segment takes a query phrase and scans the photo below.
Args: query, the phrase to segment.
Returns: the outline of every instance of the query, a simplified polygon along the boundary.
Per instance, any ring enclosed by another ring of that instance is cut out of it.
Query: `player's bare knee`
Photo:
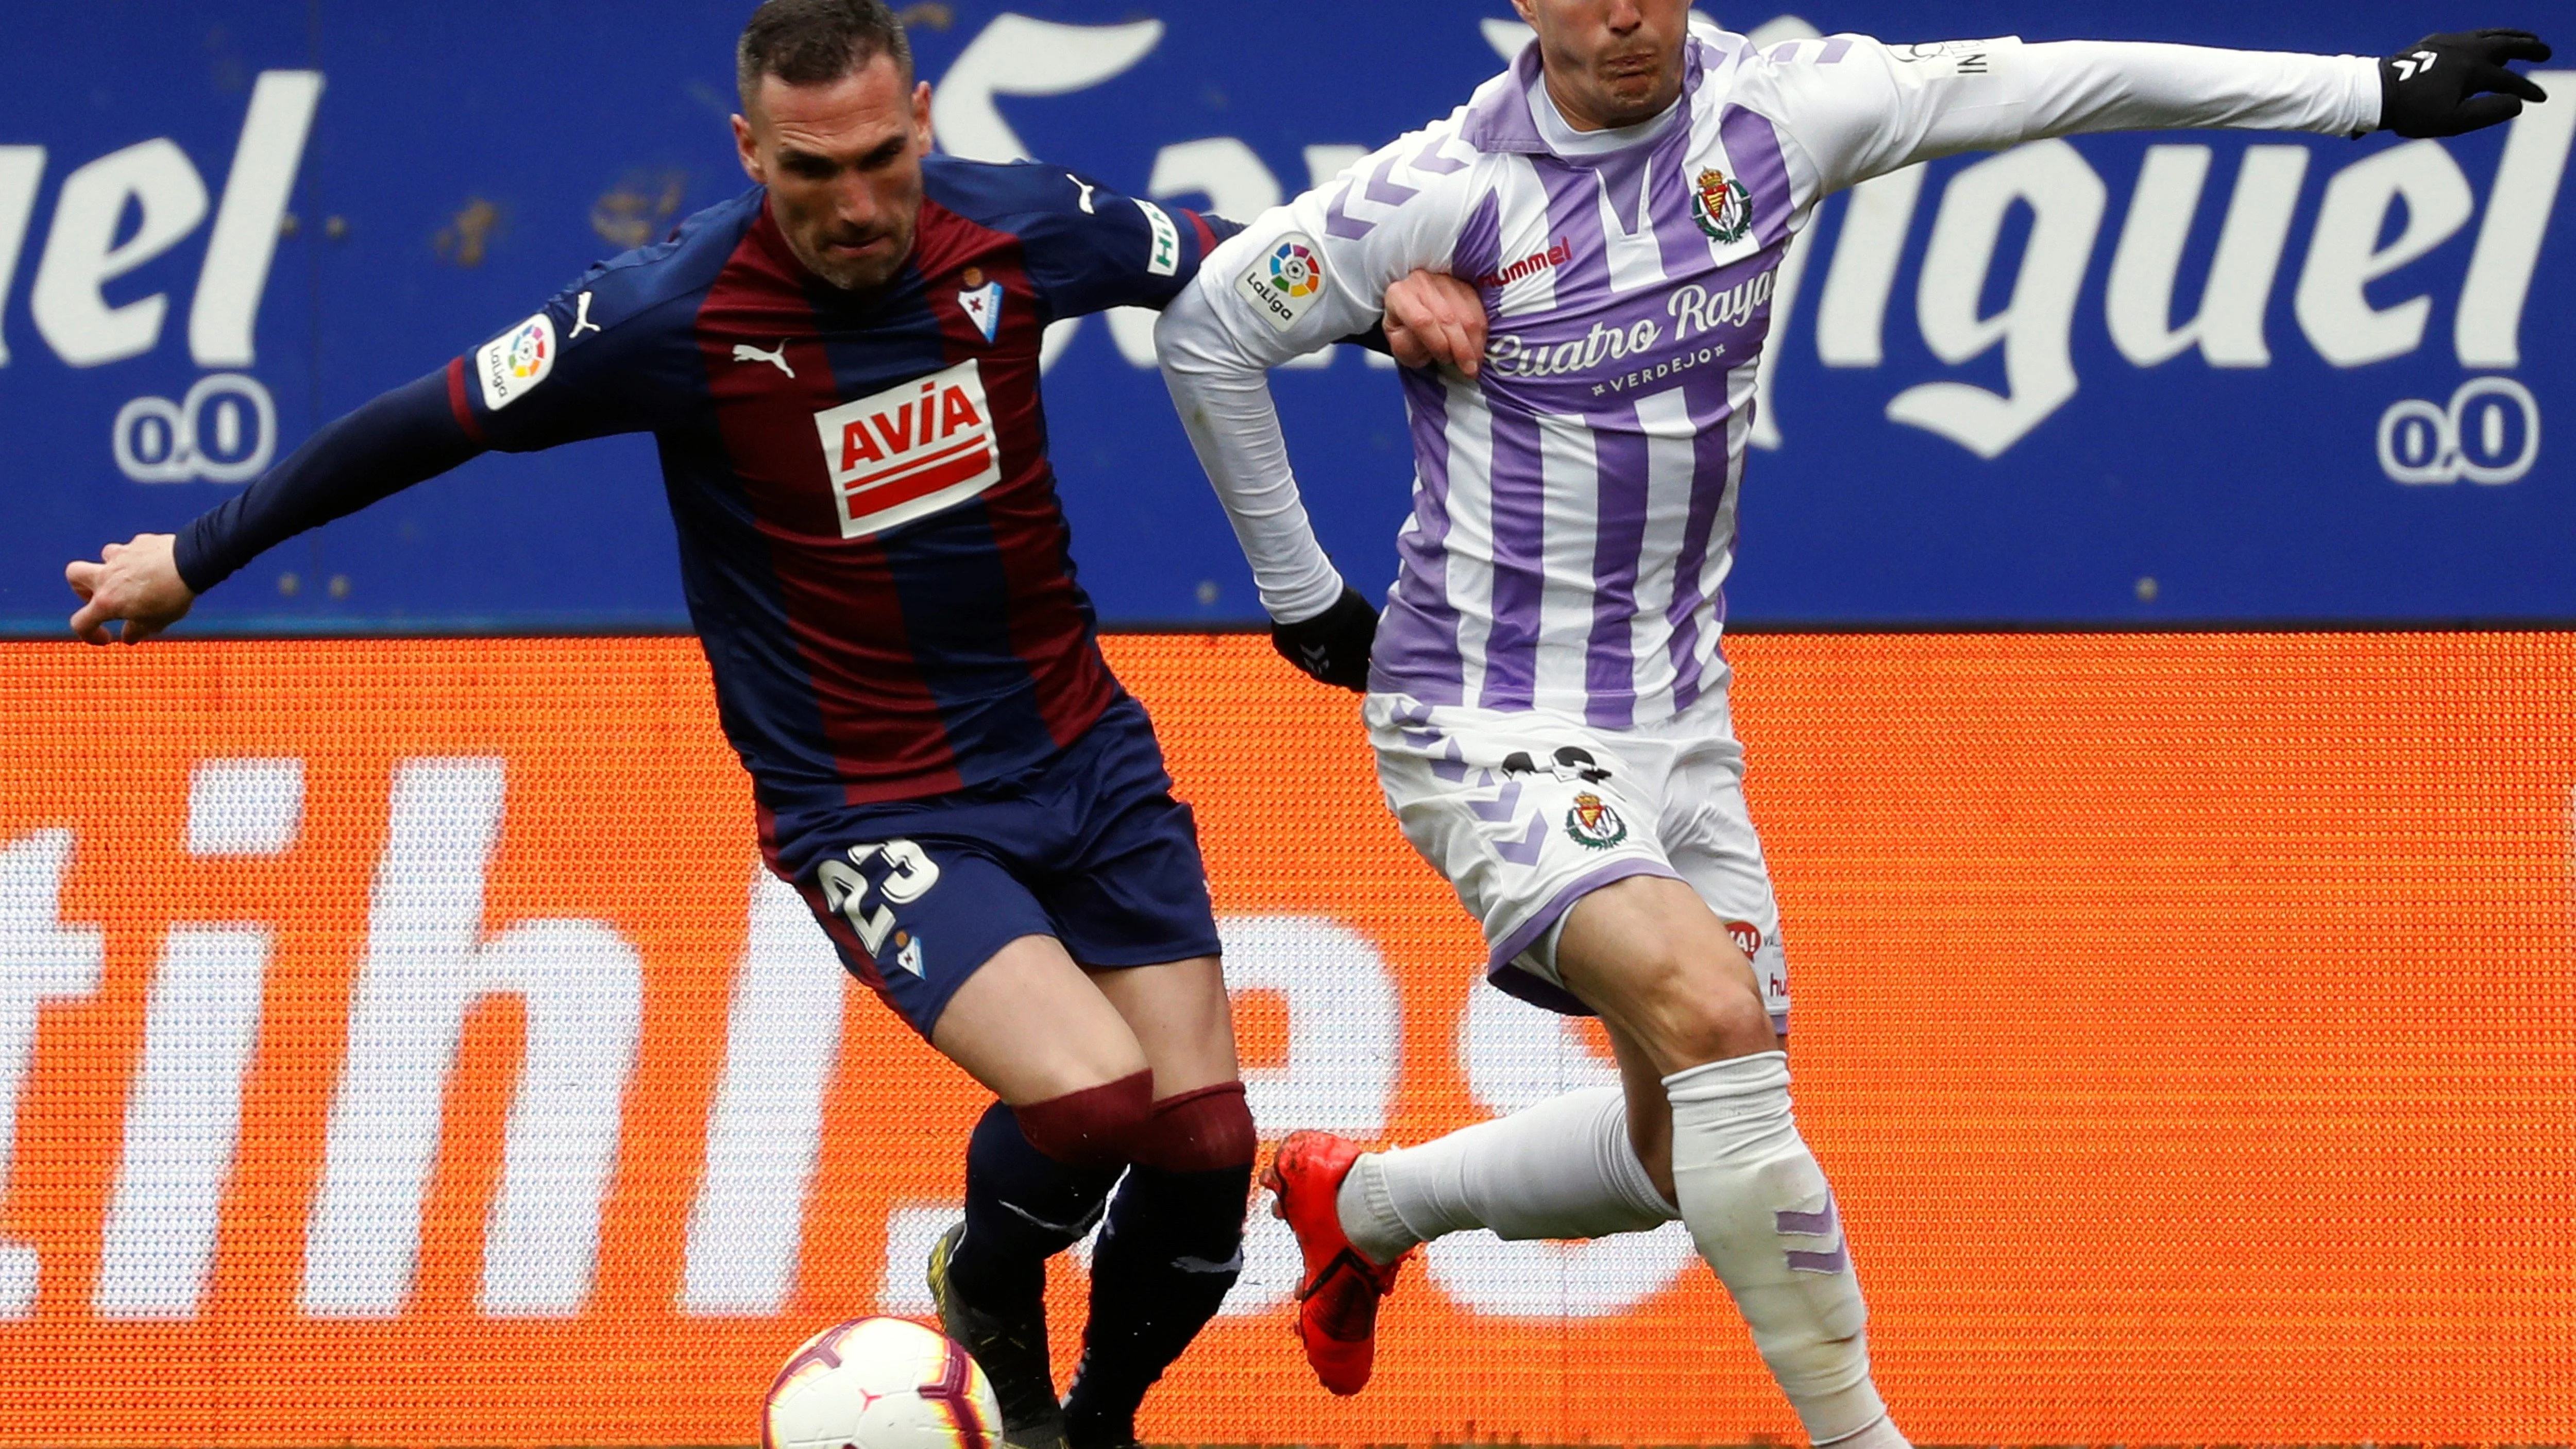
[[[1645,974],[1647,986],[1638,1025],[1664,1074],[1708,1063],[1777,1049],[1766,1004],[1738,956],[1677,946],[1670,959]]]

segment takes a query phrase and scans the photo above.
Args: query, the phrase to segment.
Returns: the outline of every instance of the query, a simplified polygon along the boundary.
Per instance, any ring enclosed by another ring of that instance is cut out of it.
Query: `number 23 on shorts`
[[[896,934],[897,920],[894,908],[918,901],[936,885],[941,875],[937,863],[913,840],[899,839],[849,846],[844,859],[825,859],[816,869],[827,907],[845,917],[870,956],[881,959],[888,940]],[[922,974],[917,938],[900,943],[895,964],[917,975]],[[881,865],[882,873],[869,870],[872,865]]]

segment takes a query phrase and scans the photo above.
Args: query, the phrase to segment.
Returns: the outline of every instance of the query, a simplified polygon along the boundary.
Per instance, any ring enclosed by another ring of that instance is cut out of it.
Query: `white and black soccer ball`
[[[764,1413],[761,1449],[1001,1449],[1001,1417],[997,1399],[983,1371],[959,1345],[920,1323],[900,1318],[868,1317],[836,1325],[807,1340],[779,1371],[770,1389]]]

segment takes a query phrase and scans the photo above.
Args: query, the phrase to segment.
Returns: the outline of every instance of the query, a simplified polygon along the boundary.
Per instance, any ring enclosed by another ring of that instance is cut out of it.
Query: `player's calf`
[[[1061,1449],[1066,1432],[1052,1377],[1043,1298],[1045,1260],[1074,1243],[1098,1221],[1135,1138],[1150,1114],[1150,1073],[1139,1072],[1115,1082],[1015,1109],[996,1102],[979,1123],[969,1141],[965,1219],[934,1250],[929,1278],[945,1331],[968,1349],[993,1382],[1009,1442],[1021,1449]]]
[[[1084,1355],[1064,1406],[1069,1449],[1124,1449],[1135,1442],[1134,1418],[1145,1394],[1215,1313],[1241,1271],[1243,1227],[1257,1140],[1240,1082],[1226,1082],[1175,1095],[1155,1104],[1152,1117],[1132,1141],[1133,1164],[1112,1203],[1093,1257],[1091,1305]]]
[[[1855,1440],[1872,1449],[1902,1444],[1871,1379],[1865,1336],[1866,1310],[1829,1184],[1795,1126],[1787,1070],[1748,964],[1704,905],[1680,882],[1634,877],[1577,903],[1560,938],[1556,964],[1562,979],[1658,1070],[1671,1114],[1671,1173],[1676,1204],[1701,1253],[1735,1300],[1766,1362],[1817,1446]]]

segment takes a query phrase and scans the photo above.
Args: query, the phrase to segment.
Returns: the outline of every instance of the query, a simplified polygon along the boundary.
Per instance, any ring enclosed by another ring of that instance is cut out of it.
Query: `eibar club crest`
[[[1703,169],[1697,177],[1692,199],[1693,216],[1700,228],[1720,244],[1732,244],[1743,239],[1751,227],[1752,210],[1749,192],[1739,180],[1729,179],[1721,170]]]
[[[1591,849],[1610,849],[1627,839],[1627,827],[1617,812],[1597,795],[1587,792],[1575,796],[1566,818],[1566,831],[1578,843]]]
[[[1005,291],[999,282],[988,282],[980,268],[968,268],[961,279],[966,287],[955,295],[960,307],[988,344],[996,340]]]

